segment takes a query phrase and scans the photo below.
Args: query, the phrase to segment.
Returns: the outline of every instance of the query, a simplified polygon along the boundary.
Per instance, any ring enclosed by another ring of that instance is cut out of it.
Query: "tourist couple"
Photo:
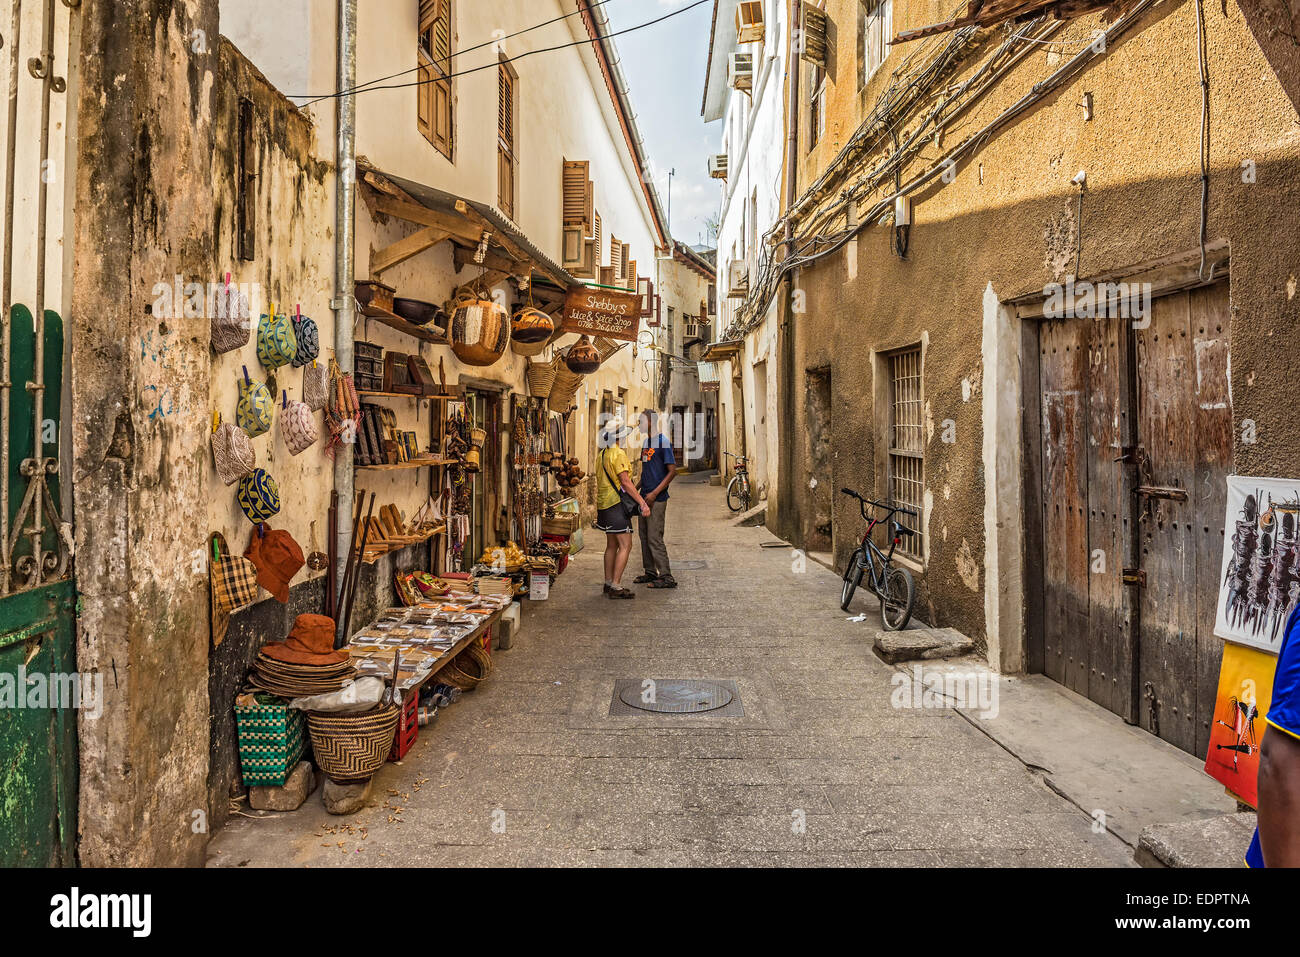
[[[597,517],[594,527],[606,533],[607,541],[604,557],[604,595],[616,599],[635,599],[635,592],[620,585],[632,548],[631,516],[638,514],[644,572],[633,581],[654,588],[675,588],[677,584],[672,575],[664,540],[668,487],[676,474],[676,464],[671,442],[658,426],[659,414],[646,409],[639,416],[639,429],[645,437],[641,449],[641,471],[639,484],[633,482],[631,464],[627,454],[620,444],[628,432],[620,421],[607,422],[601,428],[600,437],[602,449],[597,462]]]

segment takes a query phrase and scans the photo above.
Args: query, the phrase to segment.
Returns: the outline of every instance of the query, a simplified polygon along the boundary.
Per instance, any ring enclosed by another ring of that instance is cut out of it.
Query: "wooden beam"
[[[517,261],[531,263],[531,259],[527,252],[513,242],[511,238],[490,222],[471,206],[463,200],[457,200],[455,205],[456,211],[477,225],[481,229],[492,233],[492,241],[501,246],[511,258]],[[552,275],[544,269],[537,267],[533,267],[544,274],[563,284],[560,277]]]
[[[370,270],[373,277],[449,238],[448,233],[437,226],[428,226],[377,251],[372,251],[370,261]]]
[[[528,261],[513,261],[507,258],[491,253],[486,254],[482,263],[475,262],[475,255],[476,251],[456,245],[453,255],[456,268],[458,272],[468,265],[475,265],[495,270],[502,271],[518,276],[526,275],[531,272],[532,264]]]
[[[378,212],[426,227],[438,227],[453,236],[476,246],[481,238],[481,230],[465,218],[431,209],[415,201],[406,201],[378,194],[373,200],[373,208]]]

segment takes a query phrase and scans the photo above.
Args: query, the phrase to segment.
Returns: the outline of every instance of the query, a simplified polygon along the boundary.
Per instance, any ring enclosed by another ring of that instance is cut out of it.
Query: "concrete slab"
[[[1196,822],[1234,812],[1236,803],[1219,784],[1203,772],[1203,761],[1172,746],[1041,675],[999,676],[976,658],[900,666],[920,670],[925,679],[946,674],[967,677],[966,685],[953,680],[952,687],[969,689],[969,676],[982,676],[993,695],[994,707],[968,706],[955,709],[973,725],[1043,778],[1044,784],[1093,818],[1127,845],[1136,850],[1142,830],[1149,825]],[[1246,842],[1223,849],[1230,856],[1244,854],[1250,835],[1246,833]]]
[[[952,628],[936,628],[921,627],[905,629],[901,631],[879,631],[873,644],[873,651],[884,661],[892,664],[906,661],[927,660],[958,657],[970,654],[974,649],[974,641]]]
[[[1244,852],[1251,842],[1256,824],[1256,813],[1230,813],[1205,819],[1147,826],[1142,829],[1134,859],[1143,867],[1198,868],[1224,868],[1243,867]]]
[[[731,523],[733,527],[756,527],[761,526],[765,523],[766,515],[766,504],[761,504],[741,513],[734,518]]]

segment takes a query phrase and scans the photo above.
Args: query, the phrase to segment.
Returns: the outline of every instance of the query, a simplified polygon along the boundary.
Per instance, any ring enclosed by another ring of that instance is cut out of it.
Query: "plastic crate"
[[[419,710],[419,699],[418,690],[413,690],[405,696],[395,736],[394,744],[388,758],[389,761],[398,761],[404,758],[414,744],[418,736],[419,726],[418,714]]]
[[[279,698],[259,695],[256,707],[234,707],[242,779],[245,786],[283,786],[289,775],[298,764],[305,749],[305,722],[303,712],[289,709]]]

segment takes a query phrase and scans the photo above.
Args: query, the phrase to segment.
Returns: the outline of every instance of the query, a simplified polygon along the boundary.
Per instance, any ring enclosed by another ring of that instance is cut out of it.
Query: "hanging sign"
[[[565,302],[562,325],[562,332],[577,333],[635,342],[637,338],[640,322],[640,301],[635,293],[596,288],[579,287],[570,291]]]

